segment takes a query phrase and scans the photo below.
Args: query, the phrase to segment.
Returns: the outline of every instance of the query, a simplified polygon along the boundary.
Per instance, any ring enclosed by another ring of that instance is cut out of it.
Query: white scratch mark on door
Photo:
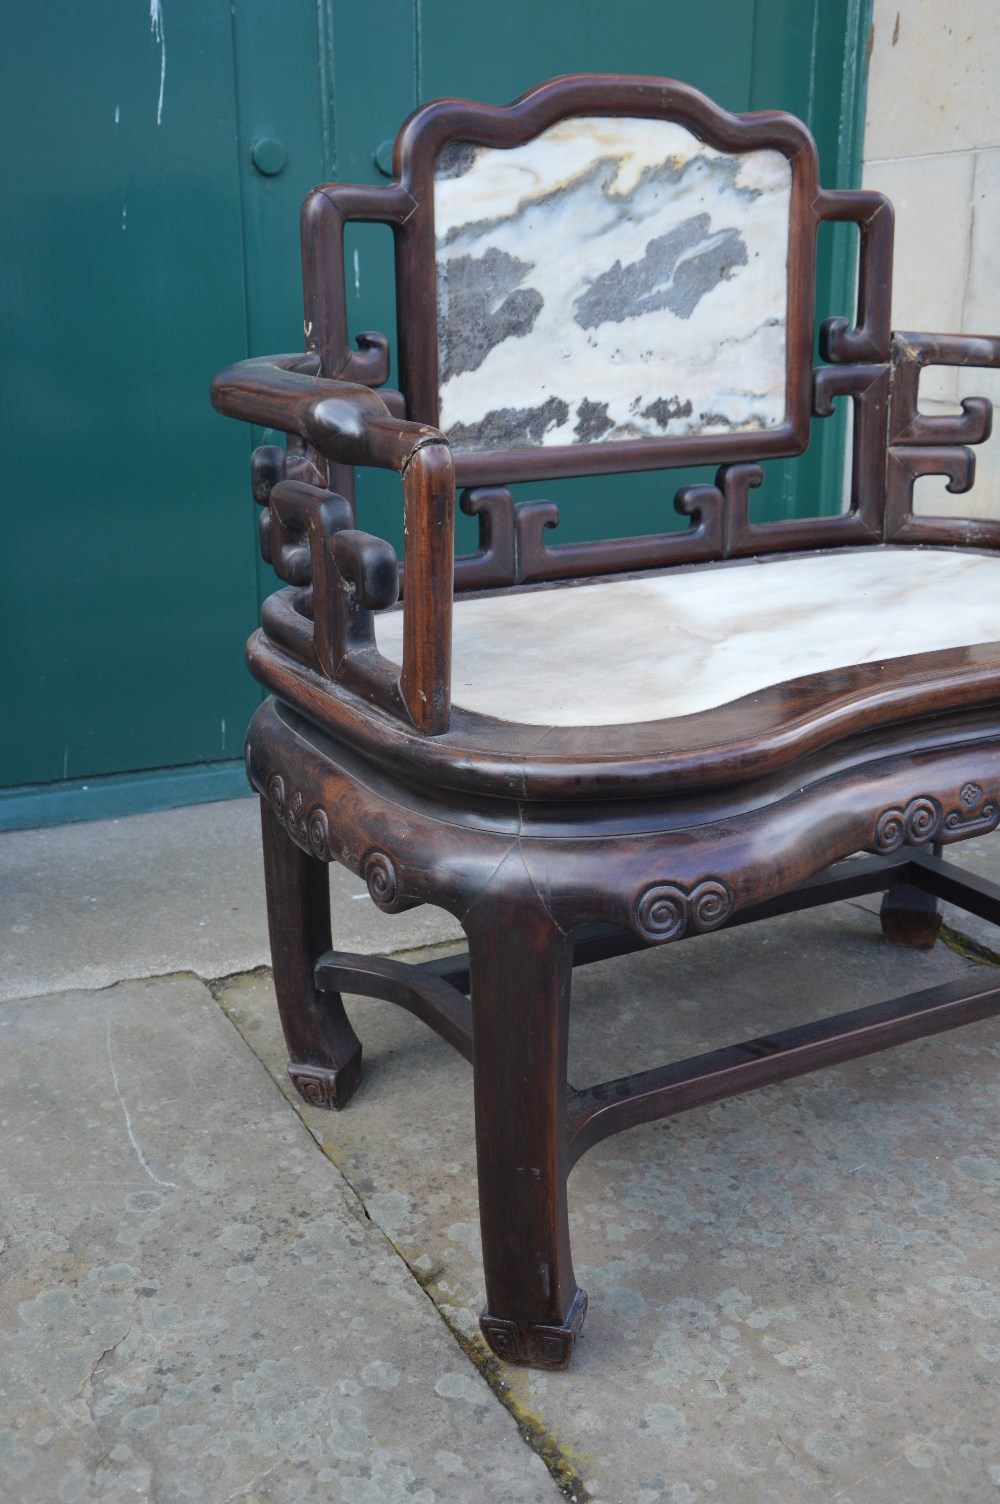
[[[107,1024],[107,1052],[116,1094],[123,1111],[128,1137],[140,1163],[153,1182],[164,1188],[177,1188],[177,1184],[160,1178],[151,1169],[135,1137],[128,1108],[123,1098],[112,1052],[111,1035],[111,1021],[109,1016]]]
[[[120,123],[120,119],[121,109],[120,105],[116,105],[115,110],[114,120],[116,131]]]
[[[150,0],[150,29],[160,46],[161,56],[160,85],[157,112],[157,125],[161,125],[163,111],[166,64],[166,56],[165,37],[161,4],[161,0]]]
[[[360,297],[360,268],[359,251],[355,249],[353,258],[354,270],[354,277],[356,293]]]
[[[226,748],[226,722],[225,718],[221,718],[221,740],[223,753]]]
[[[125,231],[127,227],[127,206],[123,204],[122,209],[122,230]]]

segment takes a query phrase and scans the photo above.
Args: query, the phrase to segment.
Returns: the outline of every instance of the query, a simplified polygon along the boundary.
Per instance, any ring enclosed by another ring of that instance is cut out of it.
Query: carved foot
[[[880,917],[883,939],[890,944],[915,948],[932,949],[938,938],[942,922],[935,897],[907,883],[899,883],[885,892],[880,911]]]
[[[582,1327],[587,1309],[586,1291],[578,1290],[565,1321],[561,1326],[531,1325],[494,1316],[487,1312],[482,1313],[480,1324],[485,1339],[496,1356],[506,1362],[523,1364],[542,1369],[561,1370],[569,1367],[577,1337]]]
[[[292,1062],[288,1067],[288,1074],[297,1091],[310,1106],[326,1109],[341,1109],[345,1107],[353,1095],[360,1081],[362,1051],[360,1043],[357,1050],[342,1066],[335,1070]]]

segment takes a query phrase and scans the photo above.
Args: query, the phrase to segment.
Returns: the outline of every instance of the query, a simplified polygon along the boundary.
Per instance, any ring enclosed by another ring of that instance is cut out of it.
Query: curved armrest
[[[290,355],[250,359],[224,370],[212,381],[212,405],[229,416],[300,435],[322,454],[340,464],[374,466],[398,471],[403,482],[406,577],[403,658],[399,689],[410,718],[419,730],[432,735],[447,731],[450,713],[454,508],[454,469],[450,448],[438,429],[394,417],[377,395],[365,386],[321,378],[311,373],[314,356]]]
[[[217,410],[231,417],[301,435],[319,452],[339,463],[394,469],[403,473],[417,449],[429,444],[446,444],[443,435],[435,428],[393,417],[377,394],[365,386],[322,378],[300,369],[315,362],[303,354],[252,358],[221,371],[211,383],[211,401]]]

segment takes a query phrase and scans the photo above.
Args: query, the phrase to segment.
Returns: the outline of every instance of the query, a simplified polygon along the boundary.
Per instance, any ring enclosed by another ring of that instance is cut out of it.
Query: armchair
[[[1000,339],[890,333],[892,208],[879,193],[822,190],[813,142],[802,123],[776,111],[736,117],[671,80],[588,76],[551,80],[504,109],[445,99],[420,108],[400,130],[389,187],[318,187],[302,209],[307,354],[241,362],[215,379],[212,399],[222,412],[288,433],[252,460],[263,552],[286,585],[267,601],[247,662],[270,694],[249,728],[246,768],[260,801],[275,985],[295,1085],[309,1103],[342,1109],[358,1086],[362,1050],[339,994],[385,997],[416,1014],[472,1063],[487,1307],[482,1332],[500,1358],[556,1369],[568,1365],[587,1305],[572,1273],[566,1176],[582,1152],[624,1128],[1000,1011],[1000,985],[960,982],[579,1090],[566,1084],[566,1049],[573,965],[860,893],[883,892],[883,933],[894,942],[933,944],[939,897],[1000,923],[1000,891],[942,861],[942,847],[1000,824],[999,523],[915,514],[914,480],[944,473],[954,493],[972,486],[974,446],[990,434],[991,404],[968,398],[954,419],[920,414],[918,379],[925,364],[1000,365]],[[716,464],[715,480],[677,492],[682,531],[567,545],[545,541],[559,514],[550,501],[513,502],[511,482]],[[327,883],[331,860],[360,873],[381,910],[435,903],[461,920],[469,955],[415,966],[333,949]],[[852,482],[846,507],[833,516],[759,524],[749,514],[763,459],[800,455],[838,398],[853,403]],[[356,219],[390,223],[396,235],[399,390],[388,390],[388,342],[371,332],[348,344],[343,281],[343,226]],[[857,318],[827,320],[813,369],[815,242],[820,222],[854,222],[860,239]],[[397,470],[403,487],[405,557],[355,525],[353,469],[364,464]],[[455,494],[479,524],[479,549],[453,560]]]

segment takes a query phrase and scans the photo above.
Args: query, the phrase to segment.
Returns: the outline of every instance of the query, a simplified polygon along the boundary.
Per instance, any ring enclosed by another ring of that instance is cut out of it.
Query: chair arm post
[[[406,585],[403,606],[403,665],[400,688],[409,713],[418,729],[429,735],[441,734],[448,729],[450,709],[453,587],[454,577],[454,466],[450,448],[440,437],[416,448],[403,472]]]
[[[364,465],[398,470],[403,483],[406,580],[403,657],[400,692],[413,725],[428,736],[446,732],[450,716],[450,697],[455,481],[451,450],[439,430],[394,416],[376,394],[364,386],[323,379],[301,369],[313,357],[279,356],[244,361],[222,372],[211,385],[214,407],[227,415],[301,435],[323,456],[341,465]]]

